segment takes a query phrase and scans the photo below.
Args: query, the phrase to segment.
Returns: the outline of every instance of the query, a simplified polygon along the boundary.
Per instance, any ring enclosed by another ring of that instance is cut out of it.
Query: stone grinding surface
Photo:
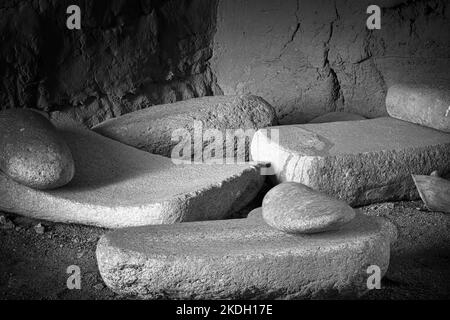
[[[108,120],[94,127],[93,130],[103,135],[126,144],[152,153],[170,157],[174,147],[181,144],[190,146],[191,141],[178,140],[178,135],[173,141],[173,134],[181,129],[189,131],[192,140],[195,134],[194,130],[217,129],[224,135],[228,129],[232,131],[240,129],[245,130],[251,129],[255,130],[276,124],[276,118],[274,110],[266,101],[259,97],[247,95],[239,96],[215,96],[190,99],[169,104],[159,105],[127,114],[114,119]],[[199,129],[193,127],[200,124],[204,127]],[[205,137],[203,148],[208,144]],[[203,158],[209,158],[204,153]]]
[[[198,298],[243,298],[310,297],[338,292],[347,294],[365,291],[366,280],[364,274],[369,264],[377,264],[385,273],[389,262],[389,246],[394,237],[391,224],[383,219],[373,218],[358,214],[355,219],[338,231],[302,236],[289,235],[274,229],[265,224],[258,211],[251,219],[226,220],[189,223],[168,226],[152,226],[120,229],[101,237],[97,249],[97,258],[100,272],[106,284],[117,293],[135,295],[144,298]]]
[[[0,209],[42,219],[63,222],[89,224],[105,227],[120,227],[151,224],[171,223],[185,221],[222,218],[246,205],[251,200],[261,187],[263,179],[257,167],[250,165],[223,165],[219,166],[205,165],[174,165],[170,159],[144,152],[66,123],[59,124],[60,132],[71,148],[77,170],[74,179],[65,187],[45,192],[30,189],[13,181],[0,173]]]
[[[356,154],[371,152],[395,150],[400,150],[408,148],[417,148],[450,143],[450,135],[426,128],[392,118],[378,118],[374,119],[346,122],[295,125],[272,127],[282,130],[280,146],[285,149],[295,151],[305,151],[306,155],[316,156],[327,155]]]
[[[330,122],[349,121],[363,120],[368,119],[360,115],[354,113],[344,112],[331,112],[317,117],[308,122],[309,123],[325,123]]]
[[[410,174],[429,174],[435,170],[450,172],[450,134],[392,118],[379,118],[368,120],[329,123],[281,126],[271,128],[279,131],[279,142],[270,141],[261,131],[256,133],[251,146],[253,160],[271,163],[279,182],[290,181],[299,182],[329,195],[346,201],[352,205],[362,205],[375,202],[394,200],[417,199],[418,195]]]

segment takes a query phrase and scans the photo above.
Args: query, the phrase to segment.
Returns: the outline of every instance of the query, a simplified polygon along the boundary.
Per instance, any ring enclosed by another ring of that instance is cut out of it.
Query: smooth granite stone
[[[398,84],[390,87],[387,92],[386,101],[387,112],[393,117],[402,120],[418,124],[446,132],[450,134],[450,84],[444,84]]]
[[[71,181],[74,175],[75,171],[74,161],[70,149],[60,134],[50,121],[42,115],[30,109],[9,109],[4,111],[0,111],[0,171],[12,179],[26,186],[37,189],[54,189],[65,185]]]
[[[112,228],[153,224],[168,224],[181,222],[224,218],[241,209],[253,199],[263,184],[264,177],[260,175],[259,167],[250,164],[242,165],[231,164],[227,165],[174,165],[170,159],[157,155],[153,155],[128,146],[77,126],[71,123],[57,124],[62,135],[72,150],[77,170],[71,183],[62,188],[45,192],[34,190],[18,183],[0,173],[0,210],[16,213],[35,218],[68,223],[77,223]]]
[[[354,210],[344,202],[330,197],[320,192],[314,190],[302,184],[293,182],[286,182],[278,185],[271,189],[264,197],[262,206],[263,210],[263,218],[269,225],[283,232],[297,234],[306,233],[314,233],[335,230],[352,220],[355,216]]]
[[[363,120],[368,119],[360,115],[352,113],[346,112],[330,112],[312,119],[309,123],[323,123],[332,122],[347,121],[351,121]]]
[[[170,104],[153,106],[149,108],[124,115],[104,122],[94,127],[94,131],[110,138],[151,153],[171,157],[175,147],[179,150],[189,148],[193,152],[199,149],[201,154],[192,154],[184,155],[183,159],[194,159],[201,162],[213,157],[207,148],[215,141],[204,132],[209,129],[216,129],[225,141],[227,133],[233,135],[240,129],[245,133],[250,133],[247,140],[250,141],[257,129],[277,124],[275,112],[271,105],[260,97],[249,95],[241,96],[211,96],[191,99]],[[249,153],[249,141],[243,148],[247,160]],[[235,150],[226,150],[226,140],[222,155],[232,152],[234,157]],[[177,135],[180,129],[189,133],[188,137]],[[242,133],[243,140],[245,145],[245,137]],[[237,138],[242,136],[236,133]]]
[[[261,217],[227,220],[186,223],[168,226],[151,226],[119,229],[105,235],[98,242],[96,255],[100,273],[106,285],[119,294],[149,299],[273,299],[278,298],[289,299],[361,295],[367,291],[368,267],[372,265],[379,266],[382,277],[388,268],[391,242],[395,239],[396,231],[394,225],[382,218],[365,216],[359,212],[354,219],[339,230],[309,235],[290,235],[269,227]]]
[[[263,130],[258,131],[253,139],[251,148],[253,160],[270,163],[277,182],[291,181],[301,183],[354,206],[386,201],[419,199],[419,196],[412,180],[411,174],[427,175],[436,170],[446,173],[450,172],[450,134],[392,118],[378,118],[368,120],[313,124],[281,126],[269,128],[270,136]]]

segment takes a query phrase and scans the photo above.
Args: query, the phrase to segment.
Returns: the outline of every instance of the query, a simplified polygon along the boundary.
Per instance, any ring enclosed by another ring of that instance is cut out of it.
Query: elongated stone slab
[[[372,265],[378,266],[383,276],[388,267],[393,230],[393,225],[383,218],[371,217],[358,213],[354,219],[339,230],[311,235],[290,235],[272,228],[265,224],[259,212],[246,219],[186,223],[169,226],[152,226],[120,229],[105,235],[99,241],[96,252],[99,269],[105,283],[117,293],[152,299],[160,298],[175,299],[256,299],[324,297],[340,295],[359,295],[367,290],[367,268]]]
[[[84,129],[77,128],[71,124],[59,124],[60,133],[71,148],[75,163],[76,171],[74,178],[69,184],[59,189],[43,192],[20,185],[0,172],[0,210],[12,212],[36,218],[69,223],[78,223],[113,228],[153,224],[167,224],[185,221],[220,219],[245,206],[256,194],[264,181],[256,166],[248,165],[174,165],[170,159],[138,150]]]
[[[385,201],[407,199],[418,199],[418,194],[410,174],[429,174],[435,170],[446,172],[450,171],[450,134],[392,118],[376,118],[378,119],[343,122],[282,126],[270,128],[270,136],[263,130],[258,131],[253,139],[251,148],[253,160],[269,162],[279,182],[290,181],[299,182],[334,197],[344,200],[353,206]]]
[[[450,84],[396,84],[388,89],[386,100],[387,111],[390,116],[406,121],[422,125],[446,132],[450,133]]]
[[[360,115],[352,113],[344,112],[330,112],[312,119],[309,123],[322,123],[333,122],[346,121],[350,121],[365,120],[366,118]]]
[[[258,129],[273,125],[277,122],[273,107],[260,97],[248,95],[240,96],[216,96],[196,98],[169,104],[155,106],[142,110],[127,114],[117,118],[108,120],[94,127],[94,131],[110,138],[151,153],[171,157],[173,149],[177,146],[177,150],[198,149],[202,152],[213,141],[212,137],[202,136],[207,129],[216,129],[224,140],[227,134],[234,135],[236,130],[240,130],[244,133],[248,130],[253,130],[253,134]],[[206,150],[203,154],[192,155],[197,160],[201,161],[209,159],[210,155]],[[225,150],[225,154],[235,150]],[[191,158],[190,154],[183,158]],[[184,136],[184,130],[189,137]],[[191,144],[196,144],[192,149]],[[249,152],[247,145],[247,155]]]

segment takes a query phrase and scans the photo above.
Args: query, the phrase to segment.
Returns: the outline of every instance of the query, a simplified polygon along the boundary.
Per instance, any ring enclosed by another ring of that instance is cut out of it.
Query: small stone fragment
[[[10,230],[15,228],[15,226],[13,222],[9,220],[8,220],[2,225],[0,225],[1,228],[6,230]]]
[[[264,198],[262,206],[263,216],[264,220],[271,226],[283,232],[296,234],[307,233],[314,233],[339,229],[342,226],[352,220],[355,216],[354,210],[344,202],[330,197],[320,192],[314,190],[302,184],[293,182],[287,182],[279,185],[271,189]]]
[[[435,177],[440,177],[440,175],[438,171],[436,170],[434,171],[429,175]]]
[[[434,211],[440,211],[450,213],[450,181],[437,176],[417,175],[413,175],[413,178],[418,191],[421,198],[428,209]]]
[[[104,289],[105,288],[104,284],[100,283],[99,283],[95,285],[94,284],[94,289],[98,290],[99,291]]]
[[[34,229],[36,233],[41,235],[45,233],[45,227],[40,223],[38,224],[35,226],[34,225]]]
[[[15,227],[14,223],[6,218],[4,215],[0,215],[0,228],[5,230],[14,229]]]

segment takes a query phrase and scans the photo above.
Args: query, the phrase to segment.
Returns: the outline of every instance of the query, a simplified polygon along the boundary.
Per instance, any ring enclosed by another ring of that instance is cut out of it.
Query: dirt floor
[[[127,298],[115,294],[104,285],[97,269],[95,254],[97,239],[108,230],[83,226],[58,224],[34,220],[11,214],[0,213],[0,299],[120,299]],[[390,267],[382,282],[382,289],[369,291],[362,299],[450,299],[450,215],[426,210],[421,202],[398,202],[373,205],[362,208],[366,214],[386,217],[398,227],[399,237],[392,249]],[[81,290],[69,290],[66,284],[68,277],[67,268],[72,265],[80,266],[81,272]],[[35,227],[40,223],[45,228]]]

